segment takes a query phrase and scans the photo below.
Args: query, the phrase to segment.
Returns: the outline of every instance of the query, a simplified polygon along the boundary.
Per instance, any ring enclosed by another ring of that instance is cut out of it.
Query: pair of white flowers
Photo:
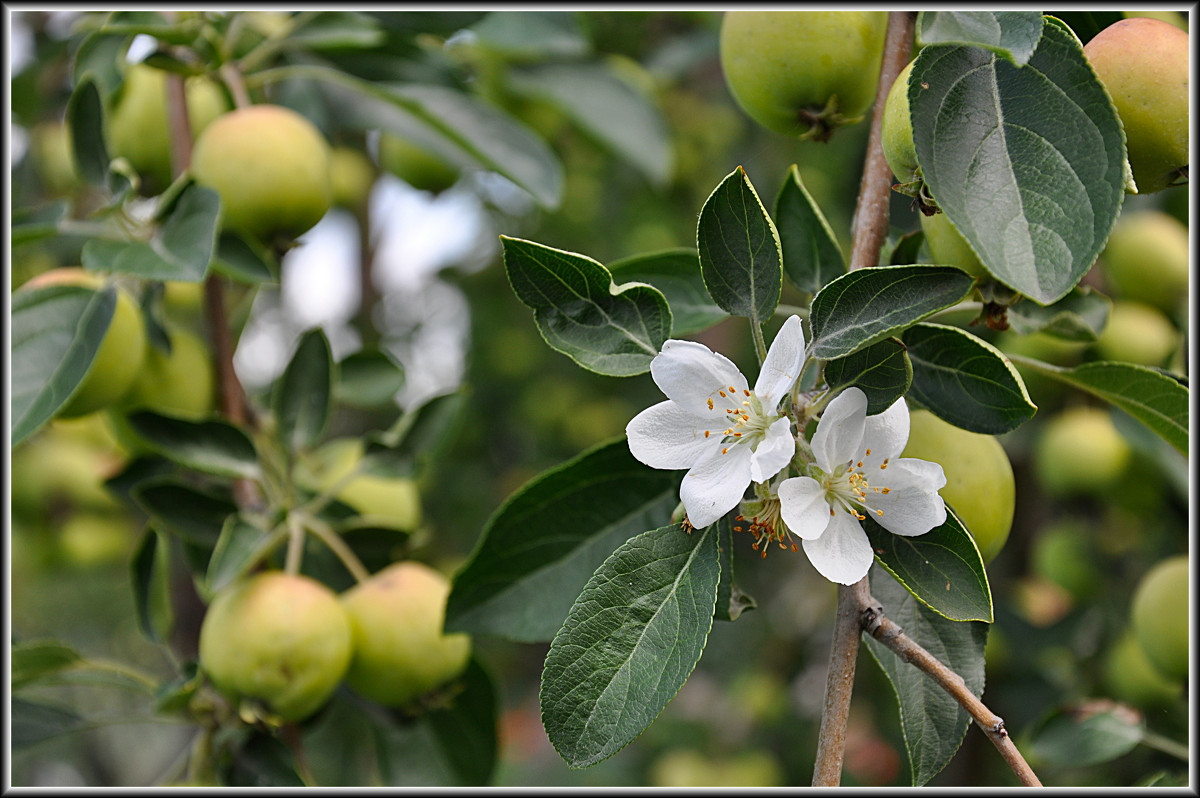
[[[902,398],[878,415],[868,416],[866,395],[854,386],[841,391],[824,409],[811,442],[811,458],[796,458],[797,444],[790,417],[779,408],[801,374],[806,347],[798,316],[788,318],[772,343],[753,390],[732,361],[696,342],[669,339],[651,363],[652,378],[668,399],[639,413],[626,427],[630,451],[642,463],[660,469],[688,469],[679,492],[691,526],[707,527],[738,506],[751,483],[755,483],[758,500],[746,504],[760,509],[753,523],[757,543],[783,542],[791,533],[801,538],[806,555],[821,575],[840,584],[854,584],[867,574],[874,554],[861,522],[868,517],[892,533],[907,536],[921,535],[945,522],[946,507],[938,491],[947,482],[940,464],[900,456],[909,436],[909,412]],[[800,475],[774,480],[795,461]]]

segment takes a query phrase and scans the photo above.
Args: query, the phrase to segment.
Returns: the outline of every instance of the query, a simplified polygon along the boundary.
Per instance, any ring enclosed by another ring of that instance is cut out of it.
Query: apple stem
[[[294,576],[299,574],[302,563],[305,538],[305,528],[294,515],[289,514],[287,518],[288,538],[288,545],[285,558],[285,573]]]
[[[249,94],[241,71],[231,63],[227,62],[220,67],[221,78],[229,89],[234,101],[235,107],[239,109],[251,106],[253,104]]]
[[[305,526],[335,554],[358,583],[366,582],[370,577],[370,573],[351,549],[334,529],[322,520],[313,516],[305,516]]]

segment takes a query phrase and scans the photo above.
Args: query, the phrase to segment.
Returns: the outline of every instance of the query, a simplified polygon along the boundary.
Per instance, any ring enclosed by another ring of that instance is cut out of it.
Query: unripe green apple
[[[51,121],[37,124],[30,130],[30,152],[37,174],[48,194],[55,196],[64,196],[73,193],[81,184],[74,156],[69,127],[63,121]]]
[[[1093,558],[1095,543],[1087,525],[1081,522],[1065,521],[1043,530],[1034,542],[1032,552],[1032,564],[1035,573],[1067,590],[1075,599],[1084,600],[1090,598],[1101,584],[1101,577]]]
[[[914,62],[910,62],[897,77],[890,90],[885,103],[883,118],[881,124],[881,142],[885,157],[896,179],[901,183],[909,183],[918,179],[918,164],[913,136],[908,95],[908,82]]]
[[[471,651],[470,637],[462,633],[444,634],[442,629],[450,584],[442,574],[418,562],[406,561],[390,565],[343,594],[341,600],[352,627],[354,656],[345,679],[348,685],[363,696],[387,706],[399,707],[459,676],[466,667]]]
[[[910,415],[910,436],[901,456],[921,459],[941,464],[946,477],[946,484],[939,492],[972,535],[984,561],[992,560],[1003,547],[1010,533],[1015,505],[1015,490],[1013,472],[1007,455],[996,437],[966,431],[942,420],[927,410],[915,410]]]
[[[67,517],[59,531],[59,550],[69,565],[82,568],[106,565],[122,561],[129,555],[134,541],[133,526],[129,519],[120,515],[85,512],[76,512]]]
[[[1171,215],[1155,210],[1145,210],[1121,214],[1101,256],[1100,264],[1107,282],[1119,297],[1144,302],[1168,313],[1175,311],[1182,297],[1187,294],[1189,283],[1190,246],[1187,226]]]
[[[1107,27],[1090,40],[1084,48],[1084,54],[1110,95],[1125,130],[1128,158],[1138,192],[1143,194],[1161,191],[1177,180],[1180,170],[1189,165],[1189,35],[1174,25],[1155,19],[1140,17],[1121,20]]]
[[[216,380],[212,356],[206,343],[196,335],[186,329],[167,327],[165,331],[172,345],[169,355],[153,345],[148,346],[142,371],[120,403],[127,412],[140,409],[198,421],[208,416],[214,408]]]
[[[416,189],[436,193],[446,190],[456,182],[459,176],[459,170],[440,155],[425,147],[384,130],[380,136],[378,153],[380,166],[386,171],[400,178]]]
[[[362,514],[407,531],[415,530],[421,524],[422,510],[418,484],[414,480],[407,478],[391,478],[363,472],[348,481],[336,495],[337,499],[349,505]],[[362,438],[342,438],[329,441],[297,470],[297,479],[307,488],[319,491],[328,490],[340,482],[357,467],[364,454]]]
[[[352,147],[340,146],[332,148],[330,155],[330,170],[333,205],[353,210],[357,210],[365,206],[376,177],[376,170],[374,165],[364,153]]]
[[[141,369],[146,349],[146,335],[143,317],[136,301],[124,289],[119,289],[113,315],[91,365],[76,389],[56,415],[67,418],[85,415],[112,404],[130,388]],[[73,285],[99,291],[104,285],[104,279],[79,267],[63,267],[46,272],[26,283],[21,290],[30,290],[57,285]]]
[[[107,129],[107,141],[111,155],[125,158],[143,176],[145,193],[156,193],[166,188],[172,181],[171,156],[171,132],[167,108],[167,72],[143,64],[128,65],[123,85],[109,114]],[[229,110],[228,102],[217,84],[205,78],[193,77],[185,82],[185,91],[189,124],[194,139],[214,120]]]
[[[62,430],[54,422],[35,437],[23,442],[12,450],[10,483],[13,510],[41,516],[63,500],[77,507],[107,511],[118,509],[121,505],[104,487],[104,481],[120,463],[112,451],[104,451]]]
[[[1143,576],[1134,594],[1131,612],[1133,632],[1150,662],[1160,673],[1169,678],[1180,680],[1187,678],[1189,662],[1189,564],[1187,555],[1178,555],[1161,561]]]
[[[875,99],[887,22],[886,11],[727,11],[722,18],[719,42],[720,60],[730,92],[745,113],[766,128],[784,134],[825,140],[837,126],[859,121]]]
[[[1140,302],[1128,300],[1114,302],[1105,327],[1094,345],[1102,359],[1158,367],[1162,367],[1175,351],[1179,343],[1180,335],[1168,318],[1155,308]]]
[[[284,721],[299,721],[313,714],[326,702],[346,672],[352,655],[350,623],[336,595],[323,584],[304,576],[274,571],[255,574],[220,591],[208,609],[201,627],[199,643],[199,665],[219,691],[234,699],[259,699]]]
[[[935,264],[954,266],[977,278],[986,278],[990,274],[971,246],[943,211],[929,216],[920,213],[919,220],[932,258]]]
[[[191,170],[198,183],[213,189],[221,196],[223,227],[267,240],[276,235],[294,238],[314,226],[331,207],[330,148],[320,131],[302,115],[286,107],[264,104],[242,108],[220,117],[198,137],[192,155]]]
[[[1107,412],[1099,408],[1080,406],[1067,409],[1047,421],[1034,445],[1034,467],[1046,495],[1057,497],[1080,493],[1099,494],[1115,485],[1129,461],[1132,453],[1128,443],[1116,428]]]
[[[1107,653],[1104,665],[1104,683],[1109,692],[1116,698],[1139,707],[1156,707],[1171,703],[1181,697],[1183,685],[1182,680],[1167,679],[1152,665],[1133,633],[1127,633],[1112,644]]]

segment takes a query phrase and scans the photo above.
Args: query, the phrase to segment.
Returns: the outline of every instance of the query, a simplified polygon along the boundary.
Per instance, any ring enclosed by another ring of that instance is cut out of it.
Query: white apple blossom
[[[665,342],[660,353],[651,360],[651,375],[668,399],[635,415],[626,428],[630,451],[639,461],[658,469],[688,469],[679,491],[690,524],[697,529],[708,526],[739,504],[750,482],[765,482],[788,465],[796,451],[790,419],[779,412],[779,405],[798,379],[804,358],[805,343],[798,315],[788,318],[771,344],[753,391],[732,361],[699,343],[673,339]]]
[[[825,408],[811,442],[815,463],[808,466],[808,475],[786,479],[777,487],[781,516],[789,531],[802,538],[804,551],[819,573],[834,582],[851,585],[866,575],[873,560],[873,551],[860,522],[869,514],[876,523],[895,534],[918,537],[945,522],[946,506],[938,491],[947,483],[941,465],[913,458],[899,458],[909,436],[909,411],[902,398],[882,413],[868,417],[866,395],[853,386],[835,397]]]

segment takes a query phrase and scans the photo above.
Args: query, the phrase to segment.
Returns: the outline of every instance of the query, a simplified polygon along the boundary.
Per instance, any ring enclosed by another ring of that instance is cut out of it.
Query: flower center
[[[721,418],[721,423],[727,425],[723,430],[705,430],[705,438],[718,433],[723,446],[722,453],[727,453],[730,447],[737,444],[749,442],[752,448],[762,439],[766,431],[778,416],[765,412],[760,400],[751,390],[745,389],[739,391],[733,386],[727,386],[709,397],[707,401],[709,410]]]
[[[773,540],[780,548],[794,552],[798,551],[798,546],[792,539],[792,534],[783,521],[781,515],[781,504],[777,496],[771,496],[760,501],[746,503],[742,506],[745,512],[754,513],[749,520],[743,515],[736,516],[733,526],[733,531],[750,533],[754,538],[753,549],[760,552],[764,559]]]
[[[868,479],[864,469],[864,460],[851,461],[844,465],[839,465],[830,475],[814,467],[817,472],[814,476],[822,485],[826,492],[830,505],[830,515],[834,514],[838,505],[861,521],[866,519],[859,509],[882,516],[882,509],[870,507],[870,500],[876,495],[886,495],[892,491],[889,487],[878,484],[872,485]],[[878,467],[881,472],[887,469],[889,458],[883,461]],[[871,449],[867,448],[863,457],[869,457]]]

